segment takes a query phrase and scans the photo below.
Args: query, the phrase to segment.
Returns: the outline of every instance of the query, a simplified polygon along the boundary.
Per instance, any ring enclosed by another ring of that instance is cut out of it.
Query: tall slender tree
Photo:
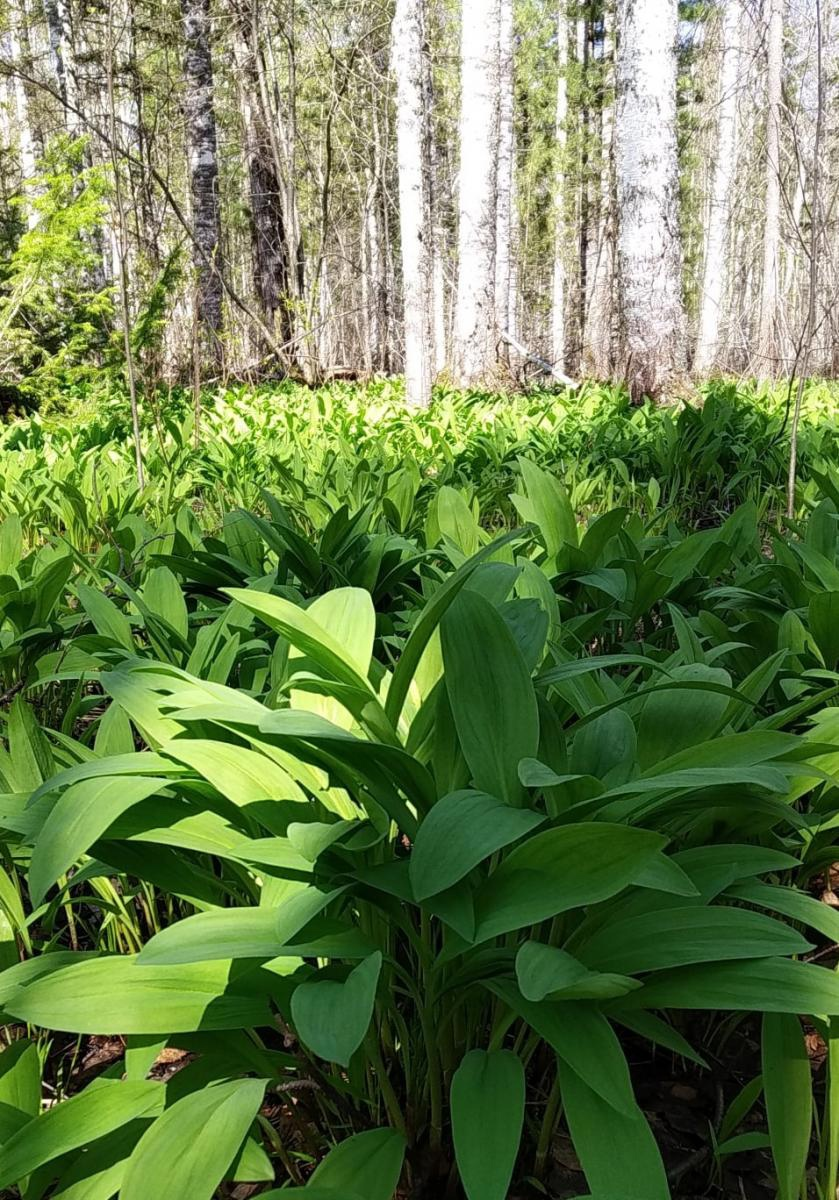
[[[767,36],[765,180],[763,246],[763,260],[756,350],[758,374],[771,377],[777,369],[779,340],[778,319],[780,257],[780,205],[781,199],[780,144],[782,97],[783,42],[784,0],[768,0],[769,8]]]
[[[454,375],[463,386],[479,385],[490,378],[497,364],[498,335],[495,305],[495,280],[497,193],[496,159],[498,144],[500,75],[500,0],[463,0],[461,39],[461,84],[458,252],[458,277],[454,337]]]
[[[220,253],[221,225],[218,185],[219,174],[210,32],[210,0],[181,0],[185,47],[184,60],[184,105],[187,129],[196,281],[196,319],[204,349],[214,361],[220,362],[222,357],[221,345],[223,284],[216,262]]]
[[[431,398],[432,352],[430,269],[431,230],[429,224],[428,182],[425,172],[427,127],[423,63],[424,31],[424,0],[397,0],[392,33],[393,62],[397,65],[397,146],[404,323],[406,398],[410,405],[427,406]]]
[[[616,182],[619,223],[618,254],[620,276],[618,294],[621,321],[622,371],[634,400],[663,393],[685,367],[685,357],[679,233],[679,196],[676,128],[676,41],[678,25],[678,0],[618,0],[615,139]]]
[[[742,0],[724,0],[720,36],[720,64],[717,109],[716,151],[712,173],[699,313],[698,336],[693,366],[696,374],[704,374],[719,363],[719,340],[726,272],[726,248],[729,232],[732,187],[736,157],[736,140],[740,30],[742,15]]]
[[[556,27],[557,55],[557,85],[555,119],[555,148],[556,164],[554,178],[554,236],[551,311],[551,342],[553,363],[558,370],[565,370],[566,362],[565,314],[568,249],[568,233],[566,188],[567,166],[568,72],[568,41],[567,0],[559,0]]]
[[[515,144],[514,139],[514,31],[513,0],[500,0],[499,45],[499,139],[498,143],[495,284],[495,318],[499,332],[508,329],[513,261],[513,193]]]

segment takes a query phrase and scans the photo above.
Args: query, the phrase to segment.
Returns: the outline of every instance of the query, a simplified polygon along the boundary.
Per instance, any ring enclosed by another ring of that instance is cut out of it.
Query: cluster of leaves
[[[625,506],[660,527],[672,519],[687,527],[716,522],[743,502],[754,501],[763,520],[784,512],[788,449],[785,419],[786,389],[770,394],[721,383],[709,385],[703,406],[674,411],[648,406],[634,409],[620,390],[589,386],[578,394],[491,395],[440,391],[428,412],[406,414],[400,381],[377,380],[362,389],[336,383],[313,392],[293,384],[255,389],[241,388],[205,397],[200,447],[193,446],[192,395],[175,391],[144,402],[143,450],[149,483],[141,496],[136,492],[130,413],[120,394],[107,403],[81,403],[67,417],[34,416],[11,423],[0,435],[0,512],[19,512],[32,539],[60,528],[78,550],[92,549],[116,535],[124,519],[147,521],[146,537],[160,532],[189,499],[204,529],[218,529],[230,509],[261,507],[260,489],[282,490],[284,502],[310,536],[316,535],[343,504],[354,513],[367,505],[400,533],[416,537],[441,484],[457,489],[485,528],[499,528],[517,519],[508,496],[516,481],[520,455],[562,475],[575,511],[588,518],[616,506]],[[807,390],[800,440],[799,510],[804,511],[817,500],[822,462],[836,462],[839,444],[834,385],[813,383]]]
[[[16,199],[19,221],[9,224],[7,245],[0,241],[0,395],[5,405],[42,403],[46,408],[58,393],[71,394],[98,387],[97,375],[107,354],[114,297],[101,276],[102,221],[106,211],[107,175],[102,168],[85,165],[85,138],[56,137],[45,152],[36,177],[27,181],[24,193]]]
[[[400,1183],[417,1196],[440,1195],[456,1170],[468,1200],[503,1200],[512,1181],[541,1181],[554,1128],[564,1122],[595,1200],[664,1200],[671,1192],[656,1141],[635,1098],[624,1046],[629,1035],[703,1065],[706,1053],[685,1013],[763,1013],[763,1071],[734,1102],[716,1132],[718,1161],[743,1144],[737,1127],[762,1096],[781,1197],[796,1200],[809,1161],[825,1197],[835,1190],[839,1144],[835,1056],[839,979],[822,965],[797,961],[821,940],[839,941],[839,916],[807,889],[836,860],[839,817],[839,477],[817,467],[802,490],[802,517],[778,534],[766,530],[762,494],[713,527],[687,531],[652,505],[648,479],[620,506],[579,524],[586,480],[571,470],[572,492],[534,460],[555,461],[559,422],[545,397],[519,402],[495,425],[491,401],[441,399],[433,413],[409,419],[385,396],[378,417],[340,393],[296,394],[257,441],[255,401],[240,405],[241,429],[155,480],[148,498],[118,489],[125,460],[84,431],[64,435],[29,425],[17,455],[4,455],[3,494],[24,485],[15,458],[57,455],[32,484],[31,504],[0,527],[0,666],[9,706],[1,771],[0,1005],[11,1045],[0,1056],[0,1188],[70,1200],[167,1194],[206,1200],[242,1180],[313,1200],[390,1200]],[[52,1065],[92,1034],[124,1039],[124,1052],[85,1086]],[[672,455],[675,440],[703,455],[722,429],[699,414],[660,417],[646,444]],[[827,1100],[814,1100],[799,1016],[805,1014],[829,1046]],[[206,520],[192,491],[198,479],[217,505],[249,488],[258,500]],[[655,418],[610,412],[617,434]],[[61,534],[38,541],[48,515]],[[181,1064],[173,1075],[159,1070],[167,1053]],[[531,455],[510,459],[528,432]],[[283,496],[257,492],[266,475]]]

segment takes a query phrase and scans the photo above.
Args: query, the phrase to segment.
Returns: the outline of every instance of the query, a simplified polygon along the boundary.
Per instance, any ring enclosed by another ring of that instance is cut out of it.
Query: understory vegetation
[[[695,406],[631,407],[623,393],[603,388],[497,396],[439,390],[428,410],[407,410],[397,382],[309,390],[292,384],[204,395],[197,430],[193,395],[174,392],[143,408],[144,488],[137,488],[130,413],[121,401],[18,419],[0,432],[0,678],[4,747],[0,753],[0,1014],[0,1195],[31,1200],[292,1197],[326,1200],[735,1197],[834,1200],[839,1170],[839,900],[839,460],[835,386],[811,384],[805,393],[793,518],[786,512],[788,394],[714,383]]]

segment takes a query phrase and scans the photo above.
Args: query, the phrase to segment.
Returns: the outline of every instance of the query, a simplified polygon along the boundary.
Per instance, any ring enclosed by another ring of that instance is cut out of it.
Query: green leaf
[[[460,744],[477,788],[512,804],[521,804],[524,792],[518,778],[518,765],[521,758],[536,757],[539,739],[538,708],[531,678],[523,657],[507,624],[497,610],[478,593],[464,590],[446,613],[442,621],[441,632],[446,687]]]
[[[642,985],[636,981],[621,975],[590,971],[585,965],[563,950],[533,941],[527,941],[520,948],[516,957],[516,973],[520,991],[527,1000],[538,1002],[549,996],[554,999],[574,999],[585,998],[608,999],[622,995]]]
[[[66,871],[98,840],[120,815],[167,786],[167,779],[142,776],[104,776],[71,784],[56,801],[35,841],[29,875],[29,886],[33,904],[39,904],[49,888]],[[177,802],[172,799],[173,809]]]
[[[22,1113],[34,1118],[40,1112],[41,1100],[41,1065],[37,1045],[25,1037],[13,1042],[0,1053],[0,1104],[8,1105]]]
[[[367,645],[372,602],[369,593],[359,589],[346,589],[351,595],[341,605],[343,637],[348,602],[357,611],[361,626],[360,633],[345,644],[308,611],[281,597],[252,589],[222,588],[225,593],[261,618],[271,628],[282,634],[300,651],[324,668],[338,680],[372,693],[365,670],[361,669],[362,647]],[[332,604],[326,610],[335,619],[336,613]]]
[[[671,669],[672,681],[694,685],[687,690],[681,691],[677,703],[669,690],[648,696],[644,701],[638,724],[638,761],[643,770],[687,747],[703,741],[718,732],[729,704],[728,697],[701,685],[706,684],[731,686],[731,678],[726,671],[701,664],[691,664]]]
[[[391,681],[386,702],[386,712],[395,728],[398,722],[411,685],[427,645],[445,613],[479,564],[498,552],[504,546],[521,536],[517,530],[511,530],[486,546],[449,576],[424,606],[403,650]]]
[[[405,1152],[405,1138],[393,1129],[382,1128],[360,1133],[346,1139],[334,1147],[316,1168],[305,1191],[310,1200],[321,1200],[309,1193],[316,1188],[325,1192],[334,1191],[344,1197],[348,1192],[356,1193],[365,1200],[391,1200],[398,1184]]]
[[[703,962],[799,954],[812,947],[799,933],[778,921],[735,908],[692,906],[653,911],[607,924],[583,940],[576,952],[584,963],[599,970],[630,974]]]
[[[636,1107],[626,1060],[615,1033],[606,1017],[593,1005],[577,1001],[544,1001],[536,1003],[525,1000],[511,980],[497,979],[486,983],[489,989],[500,997],[534,1029],[579,1076],[615,1110],[630,1114]]]
[[[303,982],[293,992],[291,1002],[292,1018],[302,1042],[320,1058],[346,1066],[364,1039],[373,1014],[377,986],[382,963],[382,954],[377,951],[354,968],[343,982],[334,979],[316,978]]]
[[[193,1200],[212,1200],[221,1181],[225,1178],[260,1108],[265,1088],[265,1080],[244,1079],[216,1084],[184,1097],[169,1107],[142,1136],[129,1160],[120,1192],[120,1200],[145,1200],[150,1196],[179,1196]]]
[[[578,541],[578,531],[574,512],[566,489],[557,478],[523,457],[518,457],[518,463],[527,494],[526,499],[515,495],[511,496],[522,518],[537,525],[544,540],[549,557],[554,558],[565,544],[577,547]]]
[[[286,899],[281,907],[250,907],[219,909],[196,914],[165,928],[149,940],[139,953],[137,963],[141,966],[206,962],[217,959],[248,958],[271,958],[340,893],[340,889],[328,893],[309,887]]]
[[[621,1007],[677,1008],[705,1010],[752,1011],[838,1015],[839,1011],[839,975],[819,966],[775,958],[737,962],[708,964],[679,968],[656,975],[641,989],[620,1000]]]
[[[560,1069],[561,1092],[564,1110],[573,1143],[592,1193],[592,1200],[671,1200],[665,1171],[657,1145],[644,1115],[636,1106],[628,1113],[616,1112],[603,1097],[582,1079],[566,1062]]]
[[[143,584],[143,600],[150,611],[157,614],[184,639],[188,637],[188,611],[182,590],[174,573],[167,566],[157,566],[148,571]]]
[[[519,1056],[507,1050],[486,1051],[477,1049],[466,1054],[451,1080],[451,1121],[457,1166],[468,1200],[505,1200],[517,1158],[524,1120],[525,1098],[525,1071]]]
[[[661,835],[636,828],[603,822],[558,827],[536,834],[508,855],[478,892],[476,940],[480,941],[541,921],[578,906],[592,904],[616,894],[638,878],[659,853],[666,841]]]
[[[130,956],[87,959],[62,967],[13,990],[2,1006],[7,1013],[45,1028],[77,1033],[118,1035],[187,1032],[202,1029],[237,1029],[270,1023],[265,982],[257,971],[236,973],[229,961],[170,966],[141,966]]]
[[[798,1200],[807,1163],[810,1143],[813,1109],[811,1071],[802,1028],[798,1017],[794,1014],[767,1012],[763,1020],[762,1043],[763,1086],[773,1158],[778,1182],[778,1200]]]
[[[486,793],[467,789],[451,793],[437,802],[420,826],[410,858],[410,877],[415,897],[420,900],[444,890],[460,880],[489,855],[522,837],[544,822],[545,817],[528,809],[517,809]]]
[[[40,1116],[36,1117],[5,1142],[0,1152],[0,1190],[11,1187],[40,1166],[114,1131],[137,1117],[155,1114],[163,1109],[165,1090],[160,1083],[143,1081],[135,1082],[103,1080],[68,1100],[56,1104]]]
[[[123,612],[101,591],[79,582],[74,588],[84,610],[99,634],[134,654],[135,646],[131,626]]]

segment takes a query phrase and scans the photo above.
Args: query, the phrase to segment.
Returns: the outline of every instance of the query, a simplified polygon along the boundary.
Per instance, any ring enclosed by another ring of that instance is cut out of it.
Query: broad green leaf
[[[489,855],[522,837],[544,822],[545,817],[528,809],[517,809],[486,793],[466,789],[451,793],[438,801],[421,824],[412,851],[410,861],[410,877],[415,897],[420,900],[444,890],[456,883]]]
[[[745,901],[780,913],[818,931],[835,942],[839,941],[839,914],[834,907],[792,887],[779,887],[752,880],[747,880],[728,889],[726,894],[732,898]]]
[[[101,591],[79,582],[75,587],[80,603],[99,634],[134,654],[135,646],[130,623],[122,611]]]
[[[105,776],[85,779],[66,788],[52,808],[35,841],[29,875],[29,885],[33,903],[39,904],[49,887],[85,853],[123,813],[168,785],[165,778],[138,776]]]
[[[626,1060],[615,1033],[606,1017],[593,1005],[579,1001],[544,1001],[536,1003],[526,1000],[510,980],[498,979],[487,984],[490,990],[499,996],[553,1048],[562,1060],[570,1064],[582,1079],[615,1110],[628,1113],[636,1109]]]
[[[319,1057],[348,1067],[351,1058],[363,1041],[372,1018],[378,981],[382,963],[382,954],[376,951],[352,970],[344,981],[316,977],[299,985],[292,994],[291,1005],[292,1017],[302,1042]]]
[[[763,1086],[772,1152],[778,1183],[778,1200],[799,1200],[810,1144],[813,1108],[811,1070],[801,1024],[797,1015],[767,1011],[763,1018],[762,1043]]]
[[[31,1117],[37,1116],[40,1110],[41,1098],[41,1064],[37,1045],[25,1037],[13,1042],[0,1053],[0,1104],[10,1106]]]
[[[207,738],[179,738],[160,747],[166,755],[186,764],[208,781],[225,797],[240,806],[264,800],[303,800],[303,793],[288,772],[265,755],[238,745]]]
[[[212,1200],[218,1186],[225,1177],[260,1108],[265,1088],[265,1080],[243,1079],[216,1084],[184,1097],[167,1109],[142,1136],[129,1160],[120,1192],[120,1200],[145,1200],[150,1196],[181,1196],[190,1200]]]
[[[525,1110],[525,1072],[520,1057],[508,1050],[487,1051],[476,1049],[466,1054],[453,1076],[451,1086],[451,1121],[457,1166],[468,1200],[505,1200],[519,1150]]]
[[[324,1192],[334,1191],[344,1196],[355,1192],[366,1200],[392,1200],[401,1173],[405,1150],[405,1138],[393,1129],[381,1128],[354,1135],[341,1142],[330,1151],[314,1171],[306,1190],[318,1188]],[[320,1200],[315,1195],[309,1200]]]
[[[810,944],[796,931],[776,920],[735,908],[690,906],[683,908],[668,908],[610,922],[582,941],[576,952],[586,965],[600,970],[630,974],[703,962],[800,954],[811,948]]]
[[[112,1132],[137,1117],[155,1114],[163,1109],[165,1090],[160,1083],[141,1081],[137,1082],[102,1080],[93,1088],[88,1088],[70,1099],[57,1104],[25,1125],[0,1148],[0,1189],[7,1189],[42,1165]]]
[[[520,991],[527,1000],[538,1002],[548,997],[555,999],[571,999],[586,998],[607,999],[622,995],[641,985],[635,981],[619,975],[590,971],[585,965],[563,950],[533,941],[527,941],[520,947],[516,957],[516,975]]]
[[[523,519],[537,525],[544,540],[549,557],[554,558],[565,544],[578,546],[578,532],[574,512],[566,489],[557,478],[523,457],[519,457],[518,463],[526,491],[526,499],[513,494],[512,499]]]
[[[407,696],[427,644],[438,627],[443,616],[479,564],[498,552],[501,548],[520,537],[518,530],[512,530],[496,539],[459,567],[437,590],[424,606],[403,650],[389,686],[385,708],[393,726],[397,726]]]
[[[271,958],[334,899],[341,894],[340,889],[329,893],[310,887],[291,896],[278,908],[264,907],[250,907],[219,909],[196,914],[166,927],[148,941],[137,957],[138,966],[142,968],[152,965],[198,963],[217,959],[248,958]]]
[[[225,593],[261,618],[267,625],[283,635],[299,650],[343,682],[366,691],[372,691],[366,677],[366,670],[360,669],[360,659],[364,657],[363,650],[369,639],[369,620],[372,603],[369,594],[359,589],[351,589],[350,608],[357,608],[362,627],[346,646],[339,638],[347,632],[343,627],[350,610],[340,602],[339,636],[335,636],[308,610],[302,608],[281,597],[260,592],[253,589],[224,588]],[[325,609],[331,618],[335,619],[334,604]]]
[[[549,918],[578,906],[593,904],[615,894],[636,880],[660,852],[666,841],[661,835],[627,826],[598,822],[559,827],[536,834],[508,855],[480,889],[476,900],[477,920],[476,940],[481,941]]]
[[[616,1112],[601,1095],[582,1079],[572,1067],[564,1062],[559,1069],[563,1106],[574,1146],[591,1190],[592,1200],[671,1200],[665,1171],[657,1145],[643,1113],[636,1106],[630,1113]]]
[[[518,777],[519,760],[536,756],[539,742],[539,719],[535,693],[527,666],[504,619],[490,603],[477,593],[464,590],[443,617],[441,628],[445,683],[460,744],[477,788],[511,804],[522,804],[523,790]]]
[[[183,638],[188,637],[188,611],[182,590],[174,573],[167,566],[157,566],[148,571],[144,581],[142,592],[144,602],[150,611],[157,614]]]
[[[170,966],[141,966],[131,956],[88,959],[58,969],[14,990],[2,1007],[9,1014],[41,1027],[75,1033],[124,1035],[131,1034],[165,1034],[203,1029],[235,1029],[270,1023],[265,981],[257,971],[237,972],[229,961]]]
[[[649,696],[644,700],[638,724],[638,760],[643,770],[689,746],[708,739],[719,730],[729,704],[727,696],[701,686],[706,683],[731,687],[731,677],[726,671],[701,664],[690,664],[672,669],[671,675],[674,682],[692,684],[690,689],[679,692],[676,699],[671,691],[664,691]]]
[[[704,1010],[752,1011],[838,1015],[839,1011],[839,976],[820,966],[776,958],[739,962],[726,962],[685,967],[655,975],[643,988],[620,1000],[624,1007],[677,1008]]]

